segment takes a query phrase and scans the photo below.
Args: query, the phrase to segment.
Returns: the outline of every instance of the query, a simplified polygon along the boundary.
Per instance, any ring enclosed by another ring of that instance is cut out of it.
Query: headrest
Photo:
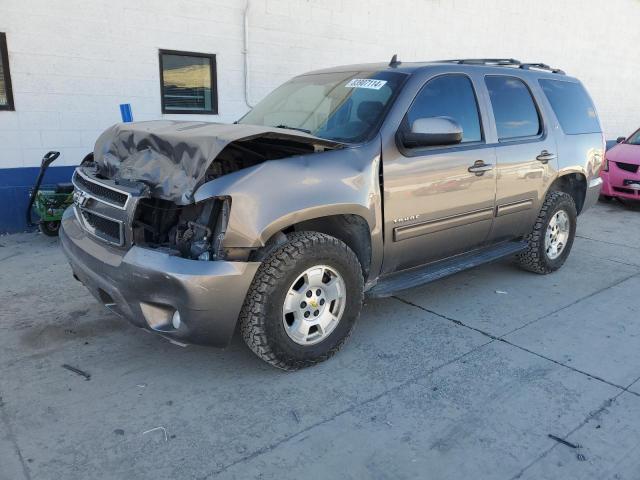
[[[378,101],[364,101],[359,104],[357,111],[357,115],[360,120],[369,124],[374,123],[379,117],[384,107],[383,103]]]

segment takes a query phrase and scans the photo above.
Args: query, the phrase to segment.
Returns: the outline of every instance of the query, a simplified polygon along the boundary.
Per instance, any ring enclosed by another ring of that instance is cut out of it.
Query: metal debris
[[[87,382],[91,379],[91,374],[88,373],[75,367],[71,366],[67,364],[63,364],[62,367],[80,376],[84,377]]]
[[[575,444],[568,441],[552,434],[548,434],[548,437],[556,441],[569,447],[574,449],[578,449],[582,447],[578,444]]]

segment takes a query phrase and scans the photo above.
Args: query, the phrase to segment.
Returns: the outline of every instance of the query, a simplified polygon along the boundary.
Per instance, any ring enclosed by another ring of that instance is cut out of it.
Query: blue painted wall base
[[[26,210],[29,199],[29,193],[33,186],[40,169],[36,167],[0,169],[0,233],[10,233],[24,231],[30,228],[26,225]],[[45,189],[58,183],[70,182],[75,166],[50,166],[45,175],[40,189]],[[35,214],[32,219],[38,220]]]

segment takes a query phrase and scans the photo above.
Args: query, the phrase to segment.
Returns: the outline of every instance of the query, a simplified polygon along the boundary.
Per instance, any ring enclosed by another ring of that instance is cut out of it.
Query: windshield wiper
[[[281,124],[274,127],[276,128],[280,128],[293,130],[300,131],[304,133],[311,134],[311,130],[295,127],[294,127]]]

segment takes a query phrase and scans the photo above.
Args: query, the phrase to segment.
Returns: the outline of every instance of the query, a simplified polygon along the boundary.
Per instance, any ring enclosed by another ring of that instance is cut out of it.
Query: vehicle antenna
[[[401,64],[402,62],[397,59],[397,54],[394,54],[389,64],[390,67],[394,68]]]

